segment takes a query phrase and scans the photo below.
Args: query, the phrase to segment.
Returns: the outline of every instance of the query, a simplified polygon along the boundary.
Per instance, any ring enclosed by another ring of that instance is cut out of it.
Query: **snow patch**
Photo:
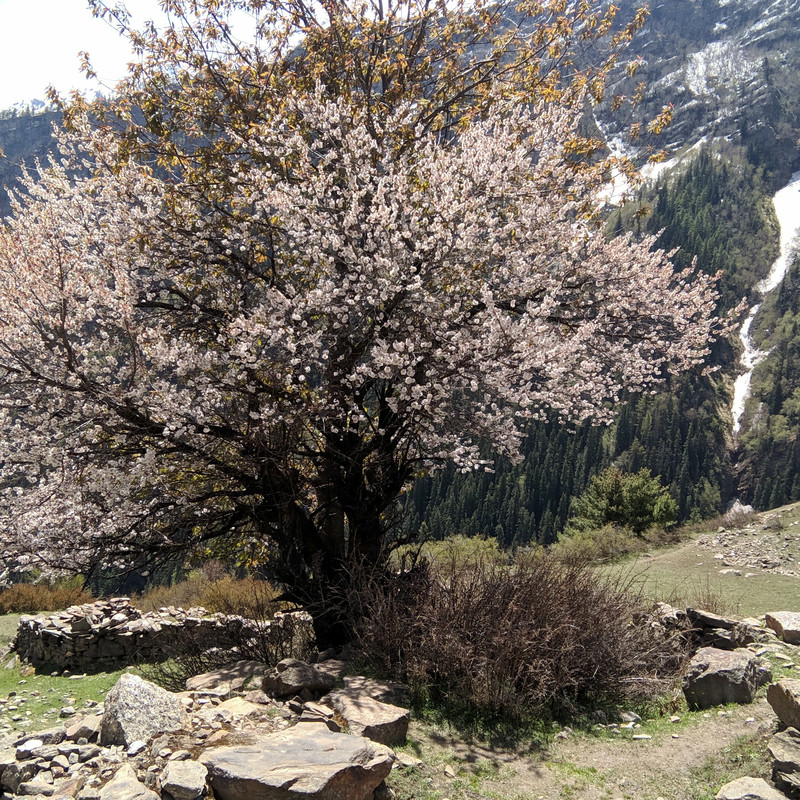
[[[747,59],[738,44],[730,38],[717,41],[709,42],[703,49],[690,55],[684,71],[684,85],[696,96],[718,94],[719,87],[734,87],[753,76],[756,66]]]

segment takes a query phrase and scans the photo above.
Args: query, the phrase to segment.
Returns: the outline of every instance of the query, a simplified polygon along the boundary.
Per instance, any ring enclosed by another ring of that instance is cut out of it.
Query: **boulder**
[[[200,761],[208,767],[210,783],[216,800],[354,800],[369,800],[373,792],[391,771],[394,755],[389,748],[358,737],[330,732],[323,725],[299,725],[282,732],[265,735],[251,745],[214,748],[203,753]]]
[[[705,708],[730,702],[743,703],[751,703],[762,679],[762,665],[759,659],[750,651],[742,649],[727,651],[714,648],[701,648],[691,660],[683,682],[683,689],[688,705],[693,708]]]
[[[406,739],[409,721],[409,711],[403,708],[378,701],[366,694],[352,690],[340,690],[329,693],[320,701],[336,710],[347,723],[350,733],[367,738],[375,742],[389,746],[401,743]]]
[[[66,729],[62,726],[57,726],[36,733],[34,738],[41,740],[45,745],[54,744],[59,744],[66,739]]]
[[[791,727],[786,730],[776,734],[770,739],[768,750],[773,760],[773,779],[778,787],[791,792],[800,785],[800,732],[796,729]]]
[[[786,800],[784,795],[772,787],[761,778],[743,777],[724,785],[715,796],[715,800]]]
[[[263,692],[276,697],[287,697],[299,694],[305,689],[313,693],[330,691],[336,684],[336,678],[333,674],[318,669],[298,659],[287,658],[279,662],[273,670],[264,676],[262,683]]]
[[[784,726],[800,729],[800,680],[794,679],[783,679],[767,688],[767,700]]]
[[[245,688],[249,683],[255,681],[257,684],[270,669],[266,663],[260,661],[246,660],[241,660],[216,670],[198,675],[186,680],[186,689],[190,691],[203,691],[224,689],[226,692],[239,691]]]
[[[800,644],[800,613],[796,612],[784,612],[770,612],[765,615],[765,622],[766,626],[775,632],[779,638],[788,643],[795,645]]]
[[[196,800],[206,793],[207,768],[198,761],[190,760],[183,761],[172,761],[167,764],[162,780],[162,791],[167,793],[175,800]]]
[[[113,777],[100,791],[100,800],[160,800],[159,795],[149,789],[138,780],[135,769],[129,764],[124,764]]]
[[[127,748],[135,741],[146,741],[156,734],[178,731],[188,726],[188,720],[183,705],[177,696],[137,676],[126,673],[121,676],[119,680],[109,692],[106,698],[100,732],[100,740],[103,745],[121,745]]]

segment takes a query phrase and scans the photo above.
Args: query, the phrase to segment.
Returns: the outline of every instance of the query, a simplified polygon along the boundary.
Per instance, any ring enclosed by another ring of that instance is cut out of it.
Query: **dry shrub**
[[[143,611],[156,611],[163,607],[173,606],[186,609],[201,606],[212,612],[219,612],[256,619],[266,618],[283,607],[276,599],[278,592],[268,582],[251,578],[237,579],[213,570],[202,569],[192,572],[187,579],[166,587],[156,587],[133,599],[133,604]]]
[[[360,654],[379,672],[410,682],[418,696],[423,693],[456,704],[467,704],[480,712],[499,712],[514,719],[547,710],[556,713],[587,703],[651,697],[667,689],[683,657],[671,641],[655,634],[642,615],[642,604],[630,587],[597,575],[582,561],[566,562],[543,552],[518,556],[510,567],[491,562],[467,566],[454,560],[448,569],[440,559],[435,574],[424,562],[389,579],[361,574],[352,598]]]
[[[93,602],[93,596],[83,588],[66,585],[31,584],[20,583],[15,584],[0,592],[0,614],[15,613],[36,613],[62,610],[73,605]]]

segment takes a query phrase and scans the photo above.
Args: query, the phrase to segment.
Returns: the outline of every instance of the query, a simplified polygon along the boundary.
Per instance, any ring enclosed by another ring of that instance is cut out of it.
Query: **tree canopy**
[[[298,599],[315,598],[350,558],[380,562],[394,542],[390,520],[396,499],[414,476],[450,461],[466,471],[488,465],[481,447],[515,457],[521,422],[555,412],[562,420],[610,419],[621,390],[639,390],[703,360],[714,325],[715,279],[676,269],[651,238],[605,237],[598,221],[598,193],[610,164],[578,130],[587,105],[602,95],[605,75],[641,18],[615,30],[614,12],[592,2],[453,3],[274,0],[164,0],[175,22],[166,30],[130,31],[123,13],[96,3],[97,12],[116,19],[142,56],[110,104],[69,103],[59,159],[28,174],[0,237],[0,372],[3,553],[13,563],[82,570],[178,553],[222,553],[266,570]],[[251,38],[237,39],[225,19],[234,10],[250,12]]]
[[[666,526],[676,523],[678,505],[657,477],[653,477],[648,469],[644,468],[635,473],[624,473],[617,466],[612,466],[592,478],[585,492],[575,499],[572,504],[568,530],[575,531],[597,530],[607,525],[620,526],[639,534],[654,526]]]

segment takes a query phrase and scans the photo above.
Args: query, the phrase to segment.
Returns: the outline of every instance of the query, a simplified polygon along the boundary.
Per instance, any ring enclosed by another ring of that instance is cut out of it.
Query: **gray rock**
[[[716,800],[786,800],[784,795],[772,787],[761,778],[743,777],[724,785],[715,796]]]
[[[688,705],[693,708],[705,708],[730,702],[743,703],[752,702],[762,677],[761,662],[753,653],[743,649],[728,651],[711,648],[701,648],[691,660],[683,682],[683,689]]]
[[[773,639],[773,633],[759,625],[754,624],[745,620],[736,623],[732,631],[732,638],[737,647],[745,647],[750,644],[767,642]]]
[[[137,740],[148,741],[154,734],[181,730],[188,725],[188,719],[180,699],[175,695],[134,675],[125,673],[107,694],[100,732],[100,740],[103,745],[121,745],[127,747]]]
[[[223,689],[228,692],[241,690],[252,681],[261,680],[270,670],[269,666],[263,662],[248,660],[241,660],[214,671],[201,674],[187,679],[185,688],[190,691],[205,691],[213,689]]]
[[[300,660],[288,658],[278,663],[273,671],[264,676],[262,683],[262,689],[267,694],[279,697],[287,697],[299,694],[305,689],[311,692],[323,692],[328,691],[336,685],[336,678],[333,674],[318,669]]]
[[[39,739],[46,745],[59,744],[66,739],[66,729],[62,726],[58,726],[37,732],[33,738]]]
[[[783,679],[767,688],[767,700],[780,720],[785,726],[800,729],[800,680],[794,679]]]
[[[31,762],[21,762],[8,765],[3,772],[0,781],[3,787],[9,789],[12,793],[16,794],[21,783],[31,780],[34,775],[34,768]]]
[[[732,630],[738,620],[723,617],[714,613],[699,609],[687,608],[686,612],[691,622],[695,627],[703,629],[708,628],[719,628],[727,630]]]
[[[381,702],[365,694],[350,690],[339,690],[328,694],[321,701],[336,710],[347,723],[350,733],[364,737],[376,742],[389,746],[401,743],[406,739],[409,721],[409,713],[407,709]]]
[[[390,749],[362,738],[330,732],[323,725],[300,725],[283,732],[263,736],[254,745],[216,748],[204,752],[200,759],[208,768],[211,785],[217,800],[353,800],[367,800],[391,770],[394,756]]]
[[[770,612],[765,615],[765,623],[768,628],[775,631],[779,638],[788,643],[795,645],[800,644],[800,613],[796,612],[784,612]]]
[[[113,777],[100,791],[99,800],[160,800],[159,795],[149,789],[139,781],[135,769],[129,764],[124,764]]]
[[[33,757],[33,753],[44,745],[43,741],[37,738],[33,738],[27,740],[18,746],[16,750],[16,756],[18,760],[26,760]]]
[[[59,781],[55,784],[57,794],[60,796],[75,797],[82,791],[89,791],[84,789],[85,777],[80,775],[78,776],[71,776]]]
[[[207,768],[198,761],[190,760],[170,762],[166,768],[162,780],[162,791],[166,792],[176,800],[196,800],[206,793]]]
[[[77,741],[78,739],[85,738],[89,741],[96,740],[99,735],[102,720],[102,716],[95,714],[85,716],[70,724],[66,729],[66,738],[72,741]]]
[[[778,787],[787,791],[791,791],[800,785],[800,732],[794,728],[790,728],[776,734],[770,739],[768,750],[773,760],[773,779]]]
[[[738,646],[735,640],[733,631],[722,628],[711,628],[705,629],[700,643],[702,647],[711,647],[726,650],[734,650]]]
[[[55,794],[55,787],[51,784],[35,780],[22,782],[19,786],[16,793],[19,795],[30,796],[43,795],[41,796],[49,797]]]

